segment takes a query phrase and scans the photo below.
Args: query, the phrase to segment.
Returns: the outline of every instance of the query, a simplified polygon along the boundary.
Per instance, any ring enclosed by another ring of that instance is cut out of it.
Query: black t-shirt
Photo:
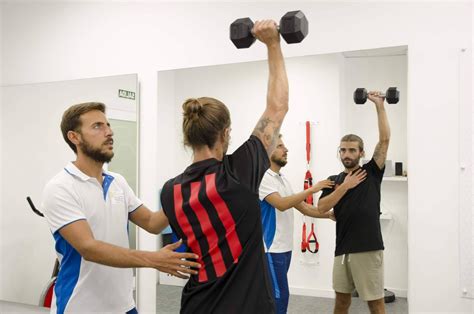
[[[336,219],[336,245],[335,256],[344,254],[377,250],[383,250],[384,248],[380,225],[380,199],[381,195],[380,191],[383,175],[385,168],[380,169],[373,158],[367,163],[361,167],[367,171],[367,178],[354,188],[349,190],[334,207],[334,211]],[[337,175],[330,176],[329,179],[335,181],[335,188],[324,189],[320,198],[323,198],[332,193],[344,180],[347,174],[344,171]]]
[[[257,137],[252,136],[233,153],[224,157],[222,162],[215,159],[209,159],[194,163],[181,174],[165,183],[161,195],[162,206],[172,228],[188,247],[188,251],[198,254],[201,258],[197,261],[202,265],[198,275],[192,275],[184,287],[181,302],[181,313],[275,313],[275,306],[266,258],[264,253],[260,206],[258,188],[265,172],[269,167],[269,160],[263,144]]]

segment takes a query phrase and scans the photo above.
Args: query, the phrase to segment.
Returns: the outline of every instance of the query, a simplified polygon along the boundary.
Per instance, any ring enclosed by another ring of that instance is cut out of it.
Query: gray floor
[[[289,305],[288,312],[289,314],[312,313],[333,313],[334,299],[328,298],[309,297],[305,296],[291,295]],[[163,285],[157,285],[157,313],[162,314],[175,313],[179,313],[181,294],[182,287]],[[406,298],[397,298],[395,302],[386,304],[386,314],[401,314],[408,313],[408,306]],[[353,298],[351,307],[349,312],[354,314],[363,313],[369,313],[369,312],[366,302],[361,301],[359,298]]]

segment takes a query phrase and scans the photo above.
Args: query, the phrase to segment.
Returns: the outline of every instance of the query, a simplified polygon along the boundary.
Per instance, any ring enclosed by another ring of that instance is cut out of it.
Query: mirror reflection
[[[383,255],[384,300],[389,302],[395,297],[397,302],[384,304],[395,311],[407,312],[408,268],[407,225],[408,201],[408,174],[406,117],[407,119],[407,46],[400,46],[285,59],[290,89],[289,111],[281,128],[280,158],[285,160],[284,166],[276,167],[274,173],[280,172],[295,194],[308,187],[307,171],[309,170],[314,191],[313,202],[317,207],[323,192],[313,186],[320,184],[326,188],[328,178],[341,185],[334,177],[349,167],[345,162],[355,162],[353,168],[374,163],[381,136],[376,104],[369,99],[376,97],[370,91],[380,92],[389,125],[390,144],[383,159],[384,171],[378,172],[380,195],[379,215],[374,226],[380,230]],[[169,154],[160,154],[158,162],[161,166],[158,173],[160,188],[168,180],[180,173],[195,161],[195,151],[184,146],[185,139],[182,132],[183,102],[191,97],[212,96],[226,104],[231,114],[231,134],[228,154],[232,154],[247,140],[265,107],[268,78],[267,60],[254,62],[164,71],[158,72],[159,112],[158,134],[167,134],[158,137],[159,147],[166,147]],[[338,252],[336,234],[340,237],[344,226],[336,228],[337,223],[329,219],[311,218],[305,210],[291,209],[290,246],[283,251],[292,253],[287,276],[289,291],[288,312],[332,312],[334,305],[333,272],[335,257],[340,259],[345,255]],[[182,288],[188,281],[160,274],[158,287],[157,312],[164,310],[179,311]],[[343,147],[342,142],[355,143],[351,140],[340,142],[346,134],[355,134],[363,140],[364,151],[359,150],[354,158],[343,155],[350,152],[351,147]],[[351,294],[361,296],[352,299],[353,307],[367,310],[367,293],[351,288]],[[173,227],[163,237],[164,244],[179,238],[179,232]],[[271,196],[260,195],[260,200],[272,203]],[[356,92],[357,89],[365,89],[365,93]]]

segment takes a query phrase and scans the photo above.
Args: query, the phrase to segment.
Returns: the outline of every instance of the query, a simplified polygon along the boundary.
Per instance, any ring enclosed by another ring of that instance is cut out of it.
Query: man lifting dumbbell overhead
[[[300,11],[290,11],[281,18],[278,31],[288,44],[297,43],[301,42],[308,34],[308,22],[304,14]],[[252,31],[254,24],[249,17],[238,19],[231,24],[230,29],[230,39],[238,49],[245,48],[249,48],[254,43],[256,39]]]
[[[376,106],[379,134],[379,140],[375,148],[372,159],[360,168],[359,161],[365,154],[363,141],[359,136],[352,134],[345,135],[341,140],[339,148],[339,155],[345,170],[337,175],[328,177],[337,184],[332,188],[324,189],[317,206],[322,213],[333,208],[336,218],[336,247],[333,268],[333,287],[336,293],[336,299],[334,313],[340,314],[347,313],[351,303],[351,293],[356,288],[360,297],[368,303],[371,313],[384,313],[384,272],[383,253],[384,247],[380,225],[380,211],[381,185],[390,138],[390,128],[384,105],[384,99],[379,92],[369,92],[367,96]]]
[[[193,149],[193,163],[181,174],[169,180],[164,184],[161,195],[161,204],[172,229],[183,241],[190,251],[199,255],[198,261],[202,266],[196,275],[191,276],[183,290],[181,301],[181,313],[275,313],[275,303],[267,264],[264,253],[262,228],[258,192],[260,182],[269,165],[269,156],[275,148],[281,124],[288,110],[288,84],[284,61],[280,46],[280,39],[275,22],[270,19],[254,23],[253,31],[255,37],[267,46],[269,73],[266,107],[250,138],[231,154],[226,155],[230,138],[231,122],[229,111],[225,105],[215,98],[205,97],[188,99],[183,105],[183,121],[182,125],[185,144]]]

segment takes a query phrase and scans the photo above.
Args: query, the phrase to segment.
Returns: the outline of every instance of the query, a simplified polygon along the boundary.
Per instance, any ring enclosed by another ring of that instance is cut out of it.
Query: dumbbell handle
[[[386,98],[384,97],[386,97],[386,93],[382,92],[380,92],[378,96]],[[368,90],[367,94],[368,96],[370,92]]]
[[[253,28],[252,28],[251,32],[252,36],[256,38],[255,35]],[[280,35],[280,27],[278,24],[277,26],[276,29],[277,27],[277,31]]]

